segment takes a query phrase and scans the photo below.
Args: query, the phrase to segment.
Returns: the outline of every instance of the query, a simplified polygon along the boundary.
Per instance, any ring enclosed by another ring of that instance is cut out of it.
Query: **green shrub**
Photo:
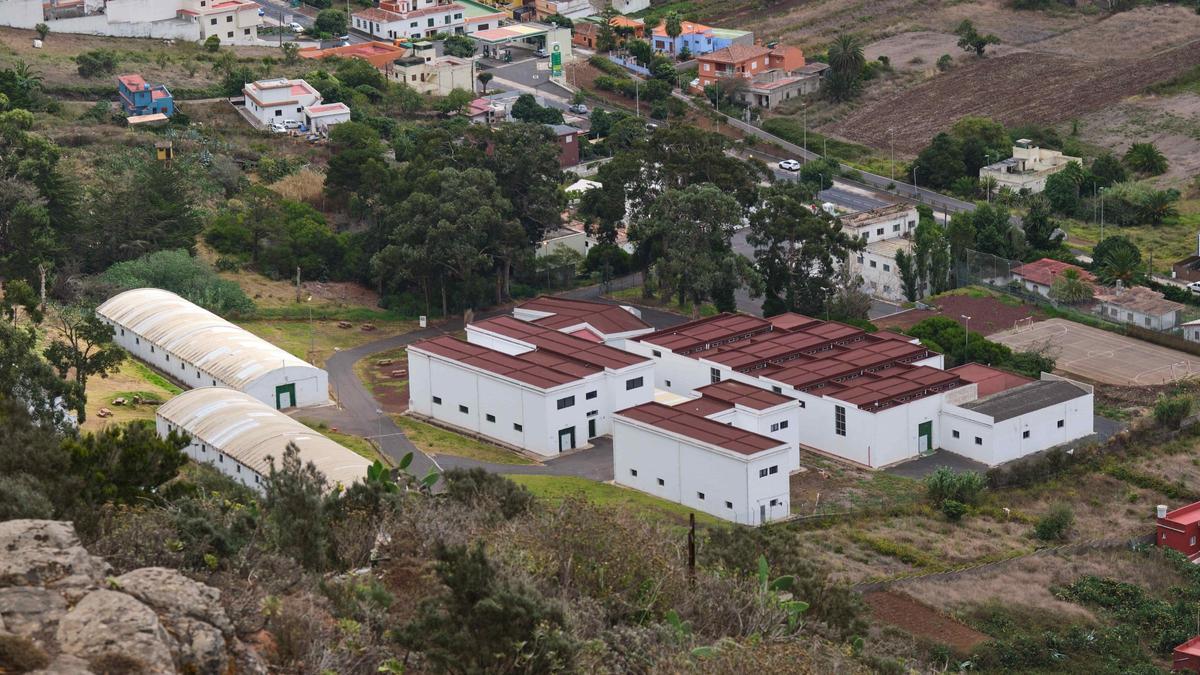
[[[1050,542],[1065,541],[1074,522],[1073,510],[1066,504],[1060,503],[1052,506],[1048,512],[1036,522],[1034,529],[1034,534],[1040,540]]]
[[[204,42],[204,47],[208,52],[213,53],[217,52],[220,47],[220,38],[216,35],[210,35]]]
[[[953,499],[946,499],[941,503],[940,510],[950,522],[958,522],[965,515],[967,508],[965,504]]]
[[[956,501],[964,505],[972,505],[977,504],[981,493],[985,489],[987,481],[983,475],[975,471],[956,472],[946,467],[941,467],[925,478],[925,484],[929,501],[938,507],[948,500]]]
[[[171,291],[217,314],[253,313],[254,304],[235,282],[221,278],[203,261],[181,250],[153,252],[136,259],[115,264],[102,274],[103,280],[121,289],[152,287]]]
[[[498,511],[506,521],[528,511],[534,500],[534,496],[524,487],[503,476],[491,473],[480,468],[470,469],[450,469],[443,474],[446,497],[472,507],[483,505],[490,511]]]
[[[1180,395],[1172,397],[1161,396],[1156,403],[1154,409],[1154,419],[1161,427],[1174,430],[1179,429],[1184,419],[1188,417],[1191,412],[1193,403],[1191,397],[1184,395]]]
[[[114,74],[120,59],[114,50],[100,49],[81,53],[74,57],[79,75],[87,78]]]
[[[603,56],[595,55],[588,59],[588,63],[605,74],[613,77],[622,78],[628,77],[628,72],[621,66]]]

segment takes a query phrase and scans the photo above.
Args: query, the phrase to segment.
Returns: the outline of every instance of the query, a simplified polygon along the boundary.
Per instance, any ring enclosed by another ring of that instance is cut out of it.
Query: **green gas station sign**
[[[562,54],[560,45],[558,43],[554,43],[551,52],[551,77],[561,77],[563,73]]]

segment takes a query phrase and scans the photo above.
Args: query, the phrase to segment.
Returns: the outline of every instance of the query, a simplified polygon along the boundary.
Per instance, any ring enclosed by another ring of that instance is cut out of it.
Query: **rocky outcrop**
[[[107,563],[84,550],[70,522],[16,520],[0,523],[0,639],[18,640],[45,654],[50,664],[35,672],[50,675],[81,675],[98,672],[189,673],[266,673],[265,664],[239,641],[221,603],[220,591],[167,568],[142,568],[114,578]],[[0,663],[0,672],[14,671],[13,664]]]

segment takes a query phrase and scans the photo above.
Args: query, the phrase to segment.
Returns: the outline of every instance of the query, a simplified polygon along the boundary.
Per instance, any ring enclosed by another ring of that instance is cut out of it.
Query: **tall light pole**
[[[912,170],[912,175],[914,191],[917,187],[917,169],[920,167],[916,164],[914,164]]]
[[[991,183],[990,176],[986,176],[985,179],[987,181],[985,186],[987,194],[987,203],[990,204],[990,195]],[[985,157],[988,163],[989,167],[991,163],[991,157],[990,153],[985,153]]]
[[[634,76],[635,86],[635,106],[636,114],[640,119],[640,80]]]
[[[1105,216],[1104,215],[1104,193],[1106,189],[1105,187],[1099,187],[1100,207],[1100,241],[1103,241],[1104,237]]]
[[[890,179],[893,184],[895,182],[894,161],[894,127],[888,127],[890,150]]]
[[[310,342],[309,359],[311,363],[315,358],[315,326],[313,320],[312,306],[311,303],[313,298],[310,294],[306,301],[308,311],[310,326]]]
[[[969,321],[973,318],[968,315],[959,315],[965,320],[964,333],[964,350],[962,362],[963,364],[967,363],[969,343]]]
[[[808,107],[807,101],[802,102],[803,118],[803,140],[804,158],[807,162],[807,105]]]

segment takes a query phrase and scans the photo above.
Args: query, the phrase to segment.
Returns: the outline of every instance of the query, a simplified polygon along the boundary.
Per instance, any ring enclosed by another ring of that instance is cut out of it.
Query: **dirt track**
[[[1140,92],[1149,84],[1170,78],[1200,63],[1200,40],[1152,56],[1113,63],[1088,63],[1062,56],[1028,52],[976,60],[897,95],[872,102],[856,110],[829,130],[841,136],[876,147],[886,147],[889,139],[888,128],[895,128],[895,149],[915,154],[935,135],[945,130],[961,117],[971,115],[989,117],[1007,125],[1026,123],[1052,124],[1082,115]]]

